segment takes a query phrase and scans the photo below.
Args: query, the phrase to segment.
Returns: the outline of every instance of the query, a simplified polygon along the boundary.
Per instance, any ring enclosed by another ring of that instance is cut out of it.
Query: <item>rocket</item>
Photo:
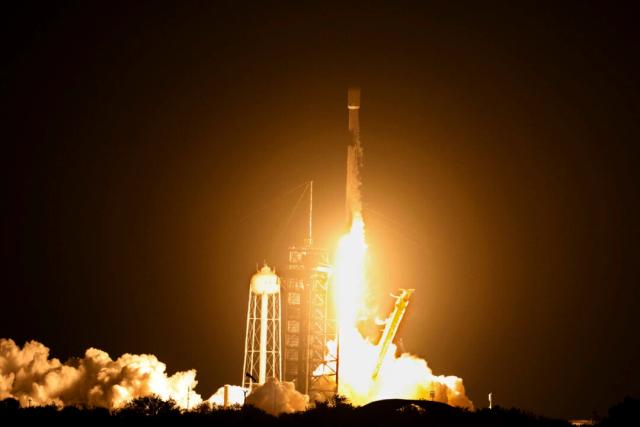
[[[349,118],[348,127],[350,135],[350,142],[347,148],[347,170],[346,193],[346,200],[347,218],[350,225],[354,216],[362,214],[361,179],[361,170],[363,163],[363,150],[360,138],[359,118],[360,100],[360,88],[348,88],[348,108]]]

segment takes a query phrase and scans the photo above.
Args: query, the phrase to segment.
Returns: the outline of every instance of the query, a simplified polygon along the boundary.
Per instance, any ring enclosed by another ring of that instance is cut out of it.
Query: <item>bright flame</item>
[[[362,215],[356,214],[352,222],[351,231],[340,239],[336,255],[334,283],[334,295],[338,324],[338,329],[341,342],[354,332],[354,327],[364,307],[365,285],[365,259],[367,251],[367,245],[365,241],[364,224]]]
[[[353,214],[351,231],[340,239],[335,257],[335,273],[333,279],[333,292],[338,324],[339,350],[334,342],[330,343],[329,354],[339,353],[339,394],[345,396],[355,405],[362,405],[375,400],[394,398],[413,399],[428,399],[448,403],[452,405],[471,408],[473,403],[466,397],[462,380],[454,376],[434,376],[425,360],[406,353],[396,357],[396,346],[392,343],[382,363],[379,375],[373,378],[373,374],[380,352],[380,347],[362,336],[357,327],[357,323],[365,313],[367,288],[365,263],[367,250],[364,221],[360,212]]]

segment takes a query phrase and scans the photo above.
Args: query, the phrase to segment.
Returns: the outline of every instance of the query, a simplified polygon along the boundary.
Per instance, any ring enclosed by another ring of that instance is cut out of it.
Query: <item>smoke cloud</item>
[[[152,355],[125,354],[113,361],[105,351],[90,347],[82,358],[73,358],[63,363],[56,358],[49,358],[50,349],[36,341],[28,341],[21,349],[12,339],[0,339],[0,399],[13,398],[18,400],[22,406],[45,405],[52,404],[59,406],[68,405],[82,405],[111,408],[120,408],[133,399],[144,396],[156,395],[165,400],[172,399],[182,408],[193,407],[202,402],[201,396],[193,391],[197,384],[195,370],[178,372],[170,376],[166,373],[166,365]]]
[[[256,388],[246,398],[245,402],[273,415],[277,415],[283,413],[289,413],[306,410],[309,401],[309,396],[302,394],[295,389],[293,382],[280,381],[275,378],[271,378],[264,384]]]
[[[363,337],[355,329],[347,335],[351,352],[341,354],[340,365],[340,394],[347,398],[351,404],[359,406],[375,401],[385,399],[420,399],[431,400],[469,409],[474,409],[472,401],[467,397],[462,379],[456,376],[434,375],[431,369],[425,360],[409,353],[396,354],[397,348],[396,344],[391,344],[378,376],[375,380],[372,375],[378,359],[379,347]],[[333,370],[328,370],[322,366],[315,370],[316,375],[326,374],[335,370],[335,363],[329,363]],[[330,354],[336,354],[336,342],[331,340],[328,344]],[[321,396],[310,396],[315,400],[322,400]],[[326,379],[332,381],[331,376]]]
[[[243,388],[239,386],[233,385],[227,385],[219,388],[207,401],[210,405],[221,406],[225,406],[225,386],[226,388],[226,400],[227,400],[226,404],[230,406],[239,405],[243,405],[245,400],[245,392]]]

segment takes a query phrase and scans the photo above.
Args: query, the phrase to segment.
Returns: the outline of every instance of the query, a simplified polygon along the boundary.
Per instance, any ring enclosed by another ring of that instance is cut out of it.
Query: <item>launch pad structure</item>
[[[332,341],[337,342],[337,325],[330,294],[330,284],[331,268],[326,250],[314,246],[312,230],[313,196],[313,181],[309,185],[309,234],[303,246],[293,246],[289,248],[288,269],[283,288],[284,301],[283,320],[284,346],[284,380],[293,382],[297,390],[310,396],[311,400],[325,401],[337,394],[338,382],[338,364],[337,351],[331,352],[328,345]]]

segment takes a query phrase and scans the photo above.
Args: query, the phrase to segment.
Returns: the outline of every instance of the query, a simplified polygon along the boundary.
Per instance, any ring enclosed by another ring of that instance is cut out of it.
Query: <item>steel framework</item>
[[[251,281],[247,311],[247,316],[242,386],[249,391],[257,384],[262,384],[268,379],[273,377],[282,379],[281,334],[281,303],[280,280],[266,264],[259,272],[254,275]]]
[[[285,284],[285,305],[284,310],[285,324],[285,365],[284,370],[285,380],[294,382],[297,390],[310,396],[311,400],[325,400],[336,393],[338,380],[338,362],[335,352],[330,350],[336,347],[336,322],[330,297],[329,288],[331,268],[327,262],[327,252],[321,249],[306,246],[304,247],[291,247],[289,251],[289,270]]]
[[[329,290],[331,267],[325,264],[320,264],[313,269],[310,280],[309,299],[309,329],[308,352],[308,393],[311,399],[325,401],[336,394],[338,386],[337,330],[335,317],[332,313],[332,307]]]

